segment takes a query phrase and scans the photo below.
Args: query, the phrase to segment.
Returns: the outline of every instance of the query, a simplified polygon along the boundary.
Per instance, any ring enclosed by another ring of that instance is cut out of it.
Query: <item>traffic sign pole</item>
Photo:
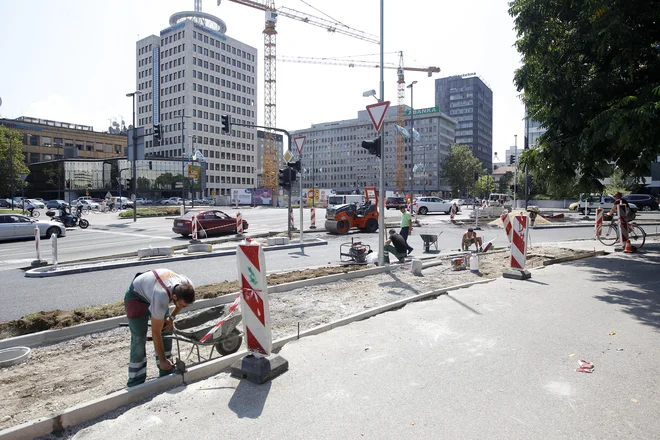
[[[302,157],[302,153],[306,138],[306,136],[298,136],[293,138],[294,144],[296,145],[299,155],[298,159],[300,164],[300,191],[299,195],[300,229],[300,243],[301,251],[304,255],[303,225],[304,226],[303,218],[304,210],[302,195],[303,195],[303,188]]]

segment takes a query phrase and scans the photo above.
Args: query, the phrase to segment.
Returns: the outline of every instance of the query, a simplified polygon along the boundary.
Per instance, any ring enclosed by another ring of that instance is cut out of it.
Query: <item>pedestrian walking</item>
[[[402,214],[401,229],[399,235],[401,235],[406,243],[408,254],[412,253],[414,249],[408,244],[407,240],[408,236],[412,233],[412,218],[410,214],[405,207],[401,206],[400,210]]]
[[[163,339],[163,334],[171,334],[173,327],[173,319],[181,310],[194,302],[195,298],[195,293],[193,284],[186,276],[178,274],[168,269],[154,269],[147,272],[137,274],[127,290],[124,299],[124,304],[131,336],[127,386],[131,387],[145,382],[147,362],[146,351],[147,332],[149,320],[151,319],[152,337],[159,369],[159,377],[173,373],[173,365],[170,360],[172,343],[171,338]],[[171,302],[175,307],[170,315],[169,308]]]

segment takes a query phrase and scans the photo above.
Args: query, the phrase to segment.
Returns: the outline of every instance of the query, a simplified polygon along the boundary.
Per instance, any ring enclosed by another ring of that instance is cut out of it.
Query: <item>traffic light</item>
[[[152,161],[149,161],[148,164],[149,170],[152,170]]]
[[[299,160],[297,161],[288,163],[287,166],[294,170],[298,171],[299,173],[301,170],[301,161]]]
[[[284,168],[286,169],[280,169],[278,175],[279,186],[283,186],[283,187],[287,186],[288,182],[287,180],[288,176],[288,169]]]
[[[230,123],[229,116],[225,114],[221,115],[222,131],[223,134],[229,134],[230,132]]]
[[[132,180],[134,179],[130,178],[127,178],[126,181],[126,188],[131,189],[132,189]]]
[[[289,183],[295,182],[297,179],[297,173],[295,169],[293,168],[289,168],[287,169],[288,173],[288,178],[287,178]]]
[[[69,189],[71,188],[71,182],[68,178],[66,181],[66,188]]]
[[[153,128],[153,132],[154,140],[156,140],[160,142],[161,138],[161,128],[159,124],[154,124]]]
[[[373,140],[366,140],[362,142],[361,147],[367,149],[369,153],[370,154],[375,155],[380,158],[381,156],[381,139],[380,137]]]
[[[510,157],[510,165],[512,165],[516,163],[516,156],[513,154],[511,154]]]

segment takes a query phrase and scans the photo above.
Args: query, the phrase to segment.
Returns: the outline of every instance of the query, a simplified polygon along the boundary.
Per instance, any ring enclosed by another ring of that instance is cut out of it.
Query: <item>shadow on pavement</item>
[[[261,384],[256,384],[247,380],[241,380],[230,400],[228,406],[239,418],[247,418],[256,419],[261,415],[271,388],[271,381]]]
[[[591,269],[595,282],[609,282],[604,295],[595,296],[600,300],[615,305],[621,306],[624,312],[637,318],[642,323],[660,329],[660,279],[657,274],[660,269],[660,244],[652,243],[644,246],[641,252],[631,255],[623,254],[624,258],[617,256],[609,256],[586,259],[575,263],[575,265]]]
[[[392,288],[386,292],[390,294],[399,296],[406,295],[410,292],[417,294],[423,293],[420,290],[413,287],[409,284],[403,281],[392,272],[386,273],[394,280],[392,281],[384,282],[379,284],[380,287],[388,287]],[[399,290],[395,290],[396,287]]]

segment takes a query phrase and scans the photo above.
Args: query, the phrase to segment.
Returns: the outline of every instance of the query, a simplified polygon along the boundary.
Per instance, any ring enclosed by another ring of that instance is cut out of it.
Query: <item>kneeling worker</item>
[[[188,278],[167,269],[155,269],[139,274],[134,278],[125,295],[124,303],[131,335],[128,387],[144,383],[146,379],[146,369],[147,365],[146,348],[148,321],[151,316],[152,338],[161,377],[172,373],[174,368],[171,359],[172,339],[163,339],[163,333],[171,333],[173,326],[173,319],[182,309],[195,302],[195,293],[193,284]],[[174,312],[169,313],[169,303],[175,304]]]
[[[389,229],[389,239],[385,243],[384,250],[393,254],[399,261],[399,262],[403,263],[407,254],[407,245],[405,239],[401,235],[397,234],[394,229]],[[385,261],[388,262],[389,260],[389,255],[385,253]]]
[[[462,241],[462,250],[465,251],[469,250],[470,247],[473,243],[478,252],[482,250],[483,242],[482,238],[477,236],[476,232],[474,232],[473,228],[469,228],[467,232],[463,234]]]

